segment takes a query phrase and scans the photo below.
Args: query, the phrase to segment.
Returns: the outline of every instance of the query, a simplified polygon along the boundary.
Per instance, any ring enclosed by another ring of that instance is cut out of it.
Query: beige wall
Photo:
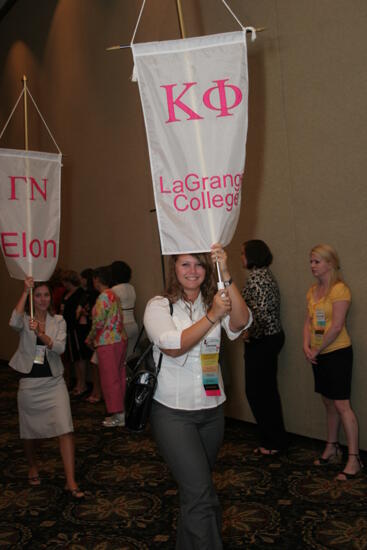
[[[364,320],[367,309],[367,250],[365,246],[366,224],[366,113],[367,81],[366,74],[367,42],[365,38],[366,0],[231,0],[231,5],[244,24],[267,27],[249,47],[250,105],[246,171],[241,219],[230,249],[234,279],[241,285],[244,277],[240,264],[239,249],[242,240],[257,237],[267,241],[275,254],[274,269],[282,291],[282,315],[288,340],[281,356],[279,378],[287,428],[292,432],[324,438],[325,420],[319,397],[314,394],[311,370],[302,356],[302,330],[305,292],[311,281],[308,264],[308,250],[319,241],[329,242],[339,250],[345,277],[353,292],[353,305],[348,319],[356,355],[353,383],[353,403],[361,424],[361,446],[367,449],[367,359]],[[138,313],[141,317],[146,300],[161,289],[159,245],[155,216],[148,211],[154,207],[144,128],[137,85],[131,82],[132,60],[129,49],[106,53],[105,46],[130,42],[140,3],[133,0],[19,0],[0,24],[0,128],[4,124],[21,90],[21,78],[23,74],[64,155],[62,203],[61,265],[79,270],[123,258],[131,264],[138,297]],[[182,0],[188,36],[235,30],[237,26],[219,0]],[[179,37],[175,0],[156,0],[148,2],[136,40],[149,41]],[[243,391],[242,344],[226,344],[225,373],[229,392],[228,415],[248,420],[252,419]],[[16,339],[6,325],[22,283],[9,279],[2,258],[0,262],[1,302],[0,318],[1,336],[0,357],[9,358],[16,345]],[[23,148],[22,112],[18,111],[0,143],[2,147]],[[37,116],[30,112],[30,148],[52,150],[51,143]]]

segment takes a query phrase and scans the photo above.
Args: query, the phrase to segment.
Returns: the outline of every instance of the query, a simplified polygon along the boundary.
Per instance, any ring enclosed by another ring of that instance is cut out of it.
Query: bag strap
[[[156,375],[158,378],[158,375],[160,371],[163,355],[163,354],[161,351],[157,367]],[[170,300],[169,302],[170,310],[170,314],[172,317],[173,311],[173,305]]]
[[[134,346],[133,348],[133,352],[135,352],[138,344],[140,340],[145,329],[144,325],[143,325],[140,331]]]
[[[160,371],[163,355],[163,354],[161,351],[158,363],[156,370],[156,376],[157,378]]]

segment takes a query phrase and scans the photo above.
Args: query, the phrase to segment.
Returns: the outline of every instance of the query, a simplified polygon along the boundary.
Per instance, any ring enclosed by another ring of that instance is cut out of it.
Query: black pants
[[[287,445],[287,439],[284,425],[280,398],[278,390],[277,379],[278,357],[280,351],[283,346],[285,338],[283,331],[274,335],[266,336],[260,339],[253,339],[245,343],[245,372],[246,394],[250,407],[258,425],[261,441],[261,445],[267,449],[279,450],[284,449]]]
[[[168,465],[179,487],[180,505],[180,512],[177,531],[176,550],[222,550],[221,533],[221,512],[219,503],[212,480],[212,470],[223,438],[224,428],[223,406],[195,411],[177,410],[166,407],[154,401],[150,418],[153,434],[160,452]]]

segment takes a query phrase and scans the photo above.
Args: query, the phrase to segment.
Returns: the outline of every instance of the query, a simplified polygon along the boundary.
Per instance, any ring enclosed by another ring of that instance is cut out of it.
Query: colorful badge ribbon
[[[207,396],[221,396],[221,391],[219,385],[219,360],[220,338],[208,337],[204,339],[201,345],[201,354],[202,376],[204,388]]]

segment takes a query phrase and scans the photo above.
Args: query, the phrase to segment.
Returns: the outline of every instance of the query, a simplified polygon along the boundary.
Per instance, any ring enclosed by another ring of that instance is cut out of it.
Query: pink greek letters
[[[242,101],[243,95],[239,87],[228,83],[229,79],[225,79],[213,80],[215,86],[209,87],[204,93],[202,97],[197,91],[197,82],[183,83],[184,89],[178,93],[175,89],[178,85],[177,83],[159,86],[165,90],[168,114],[168,118],[165,123],[180,122],[182,119],[178,116],[187,115],[185,120],[201,120],[205,118],[206,111],[200,113],[195,111],[192,106],[188,105],[188,98],[183,98],[191,89],[191,100],[194,96],[195,105],[195,109],[199,110],[201,105],[207,110],[220,112],[215,116],[222,117],[233,116],[232,110],[238,107]],[[192,95],[196,91],[196,96]],[[176,97],[173,93],[176,92]]]
[[[237,86],[229,85],[224,84],[228,79],[224,80],[213,81],[217,83],[217,86],[210,88],[204,93],[203,97],[203,101],[206,107],[210,109],[220,111],[219,117],[230,116],[234,115],[228,111],[238,106],[242,99],[242,92]],[[230,105],[227,104],[227,100],[226,89],[227,87],[234,92],[234,102]],[[219,105],[217,108],[211,101],[211,96],[216,89],[219,93]]]
[[[181,100],[182,97],[191,87],[196,85],[196,81],[191,83],[184,83],[185,88],[181,94],[175,99],[173,99],[173,88],[177,86],[177,84],[167,85],[160,86],[166,90],[167,102],[169,118],[166,122],[173,122],[180,121],[180,119],[176,118],[175,111],[175,106],[179,108],[187,114],[189,115],[188,120],[199,119],[204,118],[196,113],[189,107],[184,103]]]
[[[24,176],[9,176],[11,193],[10,194],[9,200],[19,200],[19,194],[24,194],[24,190],[18,190],[22,186],[16,184],[18,180],[27,184],[29,179],[30,191],[31,189],[30,200],[36,200],[34,192],[36,188],[38,192],[45,202],[47,199],[47,179],[42,179],[43,185],[43,189],[41,188],[41,184],[38,183],[35,178],[31,177],[28,178]],[[22,187],[25,188],[25,186]]]

